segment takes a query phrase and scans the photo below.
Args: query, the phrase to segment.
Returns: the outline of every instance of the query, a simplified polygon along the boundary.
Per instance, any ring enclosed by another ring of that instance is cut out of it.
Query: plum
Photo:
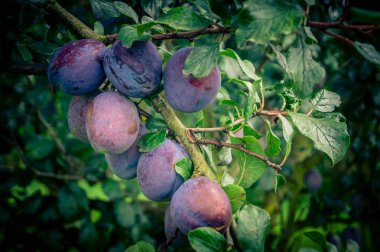
[[[232,215],[231,205],[228,197],[222,188],[214,181],[205,177],[196,177],[185,182],[175,193],[172,198],[170,206],[170,212],[175,224],[177,225],[179,229],[183,234],[187,235],[190,230],[200,227],[212,227],[223,234],[226,231],[230,223]]]
[[[103,66],[107,77],[116,89],[127,96],[139,98],[145,97],[153,93],[158,89],[161,82],[162,70],[162,62],[158,50],[152,42],[148,41],[135,41],[130,48],[127,48],[122,45],[121,41],[116,41],[109,50],[105,53]]]
[[[144,124],[140,123],[139,131],[136,140],[130,148],[124,152],[120,154],[105,154],[106,161],[111,170],[119,177],[125,179],[130,179],[136,177],[137,169],[137,165],[140,157],[140,153],[138,143],[142,136],[146,134],[147,130]]]
[[[72,95],[80,95],[93,93],[94,91],[98,90],[99,86],[103,83],[106,77],[102,65],[102,59],[103,55],[106,50],[106,46],[99,41],[92,39],[83,39],[81,40],[73,41],[63,46],[55,53],[50,61],[48,68],[48,79],[53,86],[60,86],[63,90],[65,92]]]
[[[71,101],[70,103],[67,117],[68,121],[68,125],[71,132],[74,136],[83,142],[84,142],[88,143],[88,139],[86,129],[86,116],[88,109],[89,104],[90,104],[95,97],[95,95],[85,96],[86,95],[82,96],[74,96]]]
[[[183,182],[183,178],[175,172],[175,164],[179,161],[188,156],[188,155],[184,148],[171,140],[166,139],[160,146],[149,152],[142,154],[138,163],[137,170],[137,176],[141,189],[145,196],[154,201],[158,201],[169,200],[177,189],[180,187]]]
[[[86,130],[89,141],[91,145],[96,151],[113,154],[119,154],[129,149],[136,140],[139,129],[139,117],[137,109],[133,102],[117,92],[111,91],[107,91],[96,96],[89,106],[86,117]]]
[[[187,48],[183,48],[175,52],[168,62],[165,68],[163,80],[164,80],[164,87],[166,99],[173,108],[179,111],[191,113],[199,111],[213,100],[217,94],[221,84],[221,74],[218,66],[216,65],[208,76],[201,78],[194,78],[192,74],[188,75],[184,75],[183,70],[185,61],[188,55],[193,48],[188,46]]]
[[[165,229],[165,233],[167,240],[168,240],[172,239],[175,234],[177,227],[170,212],[170,206],[166,208],[164,221]],[[178,246],[183,246],[187,244],[188,244],[188,240],[186,236],[178,230],[175,238],[172,242],[171,244],[177,247]]]
[[[316,191],[320,189],[322,185],[323,179],[320,173],[317,169],[311,169],[305,174],[304,179],[306,187],[311,191]]]

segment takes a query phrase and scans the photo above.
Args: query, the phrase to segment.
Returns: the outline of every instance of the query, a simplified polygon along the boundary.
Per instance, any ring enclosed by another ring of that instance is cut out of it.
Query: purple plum
[[[138,143],[142,136],[146,134],[147,130],[144,124],[140,123],[139,131],[136,140],[130,148],[126,151],[120,154],[105,154],[106,161],[111,170],[119,177],[125,179],[130,179],[136,177],[137,171],[137,166],[141,153],[140,154]]]
[[[90,103],[86,117],[86,130],[89,141],[92,147],[97,151],[104,153],[115,154],[119,154],[129,149],[136,140],[139,129],[139,117],[137,109],[133,102],[132,102],[118,92],[108,91],[97,95],[91,103]]]
[[[53,86],[58,86],[62,88],[64,92],[73,95],[77,95],[90,94],[98,90],[99,86],[103,83],[106,77],[102,65],[102,59],[103,55],[106,50],[106,46],[97,40],[89,39],[83,39],[81,40],[73,41],[63,46],[55,53],[50,61],[48,68],[48,79]]]
[[[95,97],[97,95],[92,95],[88,96],[82,95],[84,96],[74,96],[71,101],[69,107],[67,118],[68,118],[68,125],[71,132],[74,136],[83,142],[89,143],[86,130],[86,116],[88,109],[89,104],[90,104]]]
[[[137,170],[137,176],[141,189],[145,196],[154,201],[160,201],[169,200],[177,189],[180,187],[183,182],[183,178],[175,172],[175,164],[179,161],[189,156],[183,147],[171,140],[166,139],[160,146],[149,152],[142,154],[138,163]]]
[[[172,215],[170,213],[170,206],[166,208],[164,222],[165,220],[165,233],[167,240],[168,240],[172,239],[177,229],[176,223],[175,225]],[[178,230],[175,238],[172,242],[171,244],[174,246],[183,246],[187,244],[188,244],[188,240],[186,236]]]
[[[323,181],[323,179],[320,173],[317,169],[311,169],[304,175],[304,179],[306,187],[311,191],[316,191],[320,189],[322,185]]]
[[[221,74],[218,66],[216,65],[208,76],[201,78],[194,78],[192,74],[188,75],[184,75],[183,71],[186,58],[193,48],[188,46],[187,48],[183,48],[175,52],[166,65],[164,73],[164,87],[166,99],[173,108],[179,111],[191,113],[196,112],[200,110],[211,102],[216,96],[221,84]]]
[[[153,93],[158,89],[161,82],[162,70],[162,62],[158,50],[152,42],[148,41],[135,41],[130,48],[127,48],[122,45],[121,41],[116,41],[105,55],[103,64],[105,72],[112,85],[116,87],[116,89],[127,96],[140,98],[145,97]]]
[[[174,222],[183,234],[187,235],[189,231],[199,227],[212,227],[223,234],[226,231],[231,221],[232,215],[231,205],[228,197],[222,188],[214,181],[205,177],[197,177],[186,181],[175,193],[172,198],[170,206],[170,212]]]

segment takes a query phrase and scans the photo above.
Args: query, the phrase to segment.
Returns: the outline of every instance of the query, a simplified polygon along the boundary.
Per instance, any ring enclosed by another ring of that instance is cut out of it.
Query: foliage
[[[177,49],[194,46],[185,63],[184,73],[198,78],[207,76],[217,63],[222,72],[222,85],[214,102],[199,112],[191,114],[175,113],[182,123],[191,129],[223,127],[223,130],[193,132],[192,140],[201,145],[203,154],[207,159],[210,169],[230,199],[233,212],[233,219],[228,236],[208,227],[195,228],[188,234],[189,244],[196,251],[357,251],[374,251],[379,245],[379,223],[376,210],[380,208],[378,193],[380,187],[379,90],[379,30],[375,27],[356,29],[355,26],[378,24],[379,11],[366,7],[366,1],[344,8],[348,1],[293,1],[271,0],[227,1],[161,1],[157,0],[131,1],[91,0],[87,1],[60,1],[61,5],[100,35],[116,34],[127,48],[136,40],[153,40],[157,46],[164,64]],[[44,69],[39,71],[25,67],[43,67],[59,47],[80,37],[64,21],[49,13],[47,6],[51,1],[20,1],[11,4],[6,14],[1,9],[4,38],[1,42],[1,114],[0,201],[0,249],[6,251],[36,250],[73,251],[89,250],[126,251],[153,251],[166,241],[163,221],[167,202],[151,202],[141,193],[137,180],[120,180],[108,169],[103,155],[93,151],[89,145],[78,141],[69,131],[66,121],[70,97],[59,90],[51,93]],[[154,96],[132,100],[151,116],[143,117],[149,132],[139,140],[140,151],[148,152],[159,146],[166,138],[179,136],[151,100]],[[308,191],[302,177],[311,169],[318,169],[323,177],[323,187],[317,191]],[[198,171],[195,160],[185,158],[175,164],[175,170],[185,181]],[[231,26],[231,31],[199,35],[176,40],[177,35]],[[359,235],[344,236],[346,228],[357,228]],[[158,39],[161,34],[173,33],[173,39]],[[341,242],[334,245],[330,235],[339,235]],[[319,23],[329,23],[334,29],[318,27]]]

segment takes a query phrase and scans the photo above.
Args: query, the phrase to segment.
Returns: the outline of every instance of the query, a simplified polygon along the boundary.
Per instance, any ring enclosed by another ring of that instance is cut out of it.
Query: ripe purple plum
[[[138,143],[142,136],[146,134],[147,130],[144,124],[140,123],[139,131],[136,140],[130,148],[126,151],[120,154],[105,154],[106,161],[111,170],[119,177],[125,179],[130,179],[136,177],[137,171],[137,166],[141,153],[140,154]]]
[[[189,156],[183,147],[171,140],[166,139],[160,146],[149,152],[142,154],[138,163],[137,170],[137,176],[141,189],[145,196],[154,201],[160,201],[169,200],[177,189],[182,185],[183,179],[175,170],[175,164],[179,161]]]
[[[86,116],[88,109],[89,105],[95,97],[95,95],[91,95],[89,96],[74,96],[71,101],[69,107],[67,118],[68,118],[68,125],[71,132],[74,136],[83,142],[89,143],[86,130]]]
[[[178,227],[177,226],[174,222],[173,218],[170,212],[170,206],[166,208],[164,221],[165,229],[165,233],[167,240],[169,240],[173,238]],[[172,241],[172,245],[176,247],[181,246],[188,244],[188,240],[186,236],[178,230],[176,236],[176,238]]]
[[[305,174],[304,179],[306,187],[311,191],[316,191],[320,189],[322,185],[323,179],[320,173],[317,169],[311,169]]]
[[[214,181],[205,177],[197,177],[186,181],[174,194],[170,206],[170,212],[174,222],[183,234],[187,235],[189,231],[199,227],[212,227],[223,234],[226,231],[230,223],[232,216],[231,204],[228,197],[221,187]]]
[[[133,102],[132,102],[118,92],[108,91],[97,95],[91,103],[90,103],[86,117],[86,130],[90,144],[97,151],[104,153],[115,154],[119,154],[129,149],[136,140],[139,129],[139,122],[140,122],[137,109]]]
[[[164,87],[166,99],[173,108],[179,111],[190,113],[199,111],[200,110],[211,102],[216,96],[221,84],[221,74],[218,66],[216,65],[208,76],[201,78],[195,78],[192,74],[188,75],[184,75],[183,71],[186,58],[193,48],[188,46],[187,48],[183,48],[175,52],[166,65],[164,73]]]
[[[98,90],[99,86],[103,83],[106,77],[102,65],[102,61],[103,55],[106,50],[106,46],[97,40],[89,39],[83,39],[81,40],[73,41],[60,48],[54,55],[50,61],[48,68],[48,78],[50,82],[54,87],[58,86],[62,88],[64,92],[73,95],[77,95],[90,94]]]
[[[122,93],[128,96],[139,98],[145,97],[153,93],[158,89],[161,82],[162,70],[162,62],[158,50],[152,42],[148,41],[135,41],[129,49],[123,46],[121,41],[116,41],[105,55],[103,64],[106,75],[112,84],[114,86]]]

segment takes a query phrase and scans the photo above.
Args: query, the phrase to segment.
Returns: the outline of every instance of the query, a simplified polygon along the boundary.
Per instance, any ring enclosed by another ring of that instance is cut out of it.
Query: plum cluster
[[[221,81],[219,67],[215,66],[209,76],[197,79],[190,75],[184,75],[183,70],[186,59],[192,49],[191,47],[178,50],[171,58],[162,75],[162,61],[155,45],[149,41],[135,41],[130,48],[124,47],[120,40],[108,48],[99,41],[86,39],[70,42],[59,49],[51,59],[48,69],[48,78],[52,85],[59,87],[68,94],[74,95],[69,106],[68,123],[71,133],[80,140],[89,143],[95,150],[104,154],[108,165],[118,177],[125,179],[137,178],[142,191],[146,197],[154,201],[164,201],[171,200],[170,206],[165,212],[165,231],[169,240],[177,231],[176,244],[187,240],[188,231],[198,227],[208,226],[224,233],[230,223],[232,214],[230,202],[224,191],[216,182],[204,177],[193,178],[185,182],[183,178],[175,172],[175,165],[184,158],[188,158],[188,154],[184,148],[173,140],[167,139],[158,147],[148,153],[141,153],[138,146],[139,140],[148,132],[138,113],[137,107],[129,98],[142,98],[157,93],[163,75],[165,95],[170,105],[177,110],[184,112],[196,112],[211,102],[218,92]],[[100,91],[99,87],[107,78],[118,91]]]

